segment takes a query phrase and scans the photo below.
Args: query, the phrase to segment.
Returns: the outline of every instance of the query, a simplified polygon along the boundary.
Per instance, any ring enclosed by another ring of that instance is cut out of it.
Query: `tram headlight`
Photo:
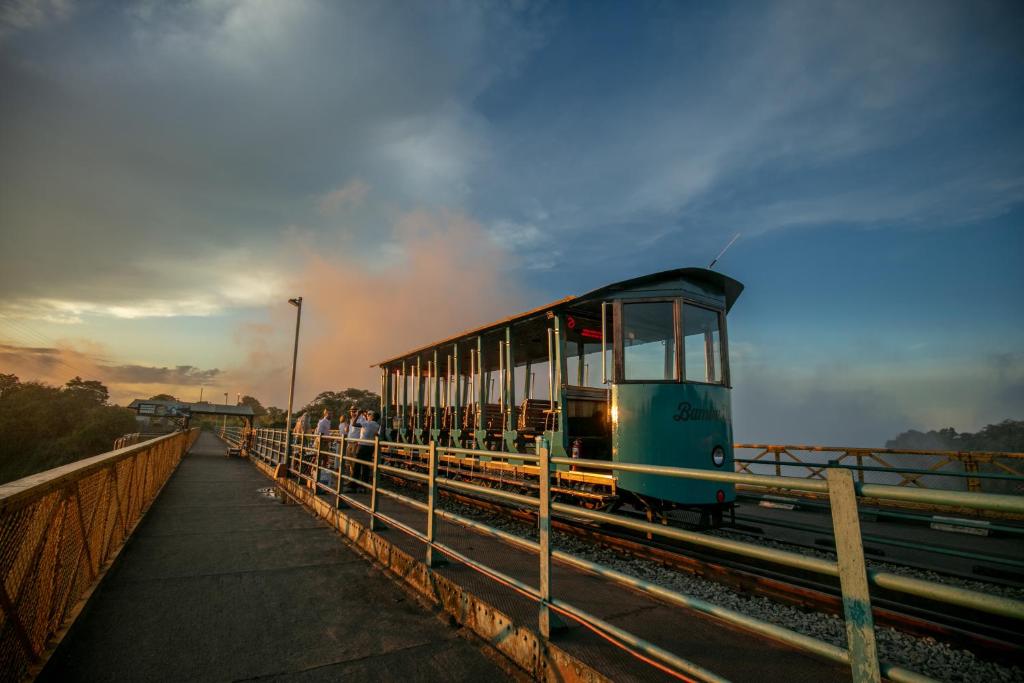
[[[724,449],[720,446],[715,446],[712,451],[711,457],[713,463],[715,467],[722,467],[725,461],[725,453]]]

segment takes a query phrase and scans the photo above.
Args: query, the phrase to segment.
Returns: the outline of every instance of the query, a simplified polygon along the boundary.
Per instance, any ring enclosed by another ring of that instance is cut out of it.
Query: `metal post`
[[[423,417],[424,387],[424,382],[422,370],[422,360],[420,356],[416,357],[416,393],[415,397],[416,401],[415,418],[416,426],[414,431],[415,443],[422,443]]]
[[[433,355],[433,393],[432,428],[433,432],[431,441],[436,440],[438,431],[441,427],[440,420],[441,398],[441,387],[439,367],[439,358],[438,351],[435,347]]]
[[[872,612],[853,477],[848,468],[830,467],[827,472],[828,489],[833,522],[840,582],[841,587],[853,683],[880,683],[880,672],[876,646]]]
[[[297,354],[302,306],[302,297],[297,297],[288,300],[291,305],[296,306],[297,310],[296,315],[296,324],[294,342],[288,405],[287,411],[285,431],[286,444],[284,461],[286,465],[286,478],[290,460],[292,417],[294,392],[297,360]]]
[[[457,446],[461,446],[462,414],[462,388],[465,382],[462,378],[459,354],[459,343],[453,344],[453,351],[452,355],[454,376],[454,397],[453,418],[451,427],[450,444]]]
[[[551,599],[550,570],[551,565],[550,522],[551,499],[550,494],[550,470],[549,449],[542,447],[538,449],[539,461],[539,500],[538,521],[539,543],[539,588],[540,597],[538,619],[539,630],[543,638],[550,639],[553,630],[559,630],[565,626],[556,615],[551,614],[549,606]]]
[[[515,363],[514,350],[511,331],[511,327],[506,327],[506,337],[505,342],[506,362],[505,364],[508,375],[508,386],[506,392],[506,398],[508,406],[508,424],[506,428],[509,432],[516,429],[516,403],[515,380]]]
[[[370,504],[371,514],[369,523],[371,531],[379,531],[383,527],[376,520],[378,497],[377,493],[378,485],[379,444],[379,436],[374,436],[374,442],[372,464],[371,487],[371,499]]]
[[[968,475],[977,474],[980,470],[978,462],[971,454],[963,454],[963,466],[964,470]],[[981,484],[979,478],[968,476],[967,483],[967,490],[973,492],[981,492]]]
[[[602,385],[608,384],[607,359],[606,347],[607,349],[606,338],[607,312],[608,302],[601,303],[601,362],[602,366],[601,371],[601,379]]]
[[[322,456],[322,436],[318,433],[315,438],[315,446],[316,452],[313,465],[311,472],[313,476],[313,487],[312,487],[314,498],[319,492],[320,461]]]
[[[435,526],[436,488],[436,478],[438,466],[438,459],[436,447],[436,442],[432,440],[429,445],[428,501],[426,563],[427,567],[434,567],[444,563],[443,559],[435,554],[434,544]]]

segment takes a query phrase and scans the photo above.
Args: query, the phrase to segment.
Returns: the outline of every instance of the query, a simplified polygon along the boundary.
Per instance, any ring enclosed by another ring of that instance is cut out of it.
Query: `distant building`
[[[178,401],[147,399],[134,399],[127,408],[135,411],[140,433],[159,433],[173,431],[182,427],[191,417],[200,415],[238,417],[253,419],[254,414],[250,405],[235,405],[213,404],[208,402],[192,403]]]

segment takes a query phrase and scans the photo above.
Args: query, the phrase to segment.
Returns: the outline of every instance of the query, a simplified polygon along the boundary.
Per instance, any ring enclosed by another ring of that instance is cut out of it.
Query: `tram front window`
[[[723,373],[721,351],[721,338],[718,311],[686,304],[683,307],[684,346],[684,378],[688,381],[714,383],[722,383]]]
[[[622,305],[623,317],[622,327],[623,337],[623,372],[625,381],[672,381],[678,379],[675,360],[675,339],[674,306],[673,302],[655,302],[651,303],[626,303]]]

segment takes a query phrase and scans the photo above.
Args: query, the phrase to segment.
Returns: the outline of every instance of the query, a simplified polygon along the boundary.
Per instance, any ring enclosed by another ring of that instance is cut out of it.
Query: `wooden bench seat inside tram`
[[[555,413],[552,407],[552,402],[548,400],[532,399],[526,399],[521,403],[517,422],[517,429],[521,434],[530,436],[538,434],[546,430],[553,430],[555,426]]]

